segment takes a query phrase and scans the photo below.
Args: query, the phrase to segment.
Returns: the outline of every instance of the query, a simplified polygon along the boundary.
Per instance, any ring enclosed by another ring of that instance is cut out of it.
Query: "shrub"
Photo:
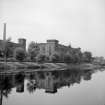
[[[36,58],[36,61],[40,63],[43,62],[47,61],[46,60],[46,56],[41,54],[38,54]]]
[[[58,54],[54,54],[50,56],[50,61],[53,62],[58,62],[60,60],[60,56]]]
[[[26,55],[26,54],[23,48],[19,47],[15,49],[14,56],[18,61],[23,61],[25,59]]]
[[[66,54],[64,57],[64,62],[67,63],[73,62],[71,60],[73,59],[70,57],[71,56]]]
[[[92,58],[92,56],[91,52],[85,51],[82,56],[83,63],[84,62],[91,62]]]

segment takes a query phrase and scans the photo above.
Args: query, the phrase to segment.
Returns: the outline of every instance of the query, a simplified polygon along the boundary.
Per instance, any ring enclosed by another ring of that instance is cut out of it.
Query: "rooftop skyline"
[[[95,56],[104,56],[105,58],[105,47],[104,49],[105,41],[105,1],[103,0],[8,0],[0,0],[0,39],[4,38],[3,37],[3,23],[6,22],[7,24],[7,37],[11,37],[14,42],[17,42],[18,37],[19,38],[26,38],[27,40],[27,45],[28,45],[30,41],[41,42],[46,42],[47,39],[55,39],[59,40],[61,44],[67,45],[71,44],[74,47],[79,47],[84,51],[91,51],[94,57]]]

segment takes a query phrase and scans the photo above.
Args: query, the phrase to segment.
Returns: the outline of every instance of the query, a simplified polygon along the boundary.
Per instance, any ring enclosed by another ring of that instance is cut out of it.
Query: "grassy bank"
[[[0,72],[5,72],[12,71],[10,72],[19,71],[26,71],[41,70],[49,71],[56,70],[60,70],[71,69],[76,70],[74,69],[79,70],[87,70],[91,69],[91,70],[95,69],[99,69],[103,67],[99,65],[89,64],[90,63],[77,64],[73,64],[59,63],[40,63],[42,64],[31,62],[8,62],[5,64],[4,62],[0,62]]]

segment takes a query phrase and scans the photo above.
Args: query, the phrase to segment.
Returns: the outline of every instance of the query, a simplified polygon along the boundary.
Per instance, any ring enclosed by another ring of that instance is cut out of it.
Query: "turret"
[[[46,53],[47,56],[49,56],[55,53],[57,49],[58,45],[58,42],[60,41],[53,39],[49,40],[47,40]]]
[[[47,43],[58,44],[60,42],[57,40],[53,39],[51,40],[47,40]]]
[[[25,51],[26,49],[26,39],[22,38],[20,38],[19,37],[18,42],[24,49]]]

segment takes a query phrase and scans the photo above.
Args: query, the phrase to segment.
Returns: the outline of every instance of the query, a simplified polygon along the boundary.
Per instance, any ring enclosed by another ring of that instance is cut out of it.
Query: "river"
[[[0,99],[1,105],[105,105],[105,71],[97,70],[89,70],[85,71],[73,70],[65,70],[63,71],[41,71],[26,73],[22,72],[15,74],[5,74],[0,75]]]

